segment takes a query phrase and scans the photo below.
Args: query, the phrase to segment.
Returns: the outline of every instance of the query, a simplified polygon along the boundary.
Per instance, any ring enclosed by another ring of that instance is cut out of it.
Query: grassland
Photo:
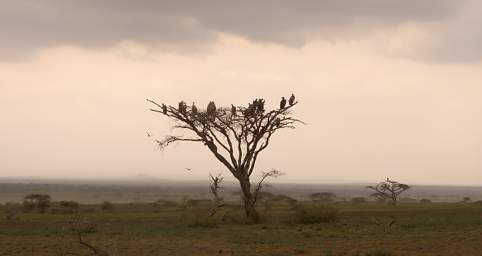
[[[95,224],[95,231],[83,234],[85,241],[114,255],[277,255],[482,255],[482,205],[463,203],[403,203],[396,207],[380,203],[371,202],[356,204],[348,202],[330,203],[325,209],[336,212],[336,218],[320,223],[304,224],[296,208],[314,209],[311,202],[305,202],[295,205],[284,202],[272,202],[267,205],[261,204],[259,211],[263,214],[265,222],[258,224],[244,224],[239,204],[228,205],[213,217],[209,217],[209,205],[167,204],[115,204],[113,210],[102,210],[99,205],[80,205],[83,219]],[[78,255],[88,255],[89,250],[79,244],[76,237],[66,228],[74,215],[57,210],[58,206],[54,204],[46,214],[20,212],[20,205],[4,205],[0,207],[0,255],[65,255],[69,252],[74,252]],[[9,221],[3,216],[15,211],[19,212]],[[394,225],[388,226],[391,221],[395,221]]]

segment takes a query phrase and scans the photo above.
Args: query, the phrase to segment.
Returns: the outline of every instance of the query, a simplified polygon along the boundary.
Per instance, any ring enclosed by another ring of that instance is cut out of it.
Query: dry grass
[[[102,211],[99,205],[82,205],[81,210],[89,210],[83,217],[96,224],[96,231],[84,235],[85,241],[113,255],[250,255],[262,256],[267,255],[345,255],[349,256],[388,255],[479,255],[482,250],[482,206],[473,204],[447,203],[418,204],[406,203],[394,208],[383,204],[371,203],[361,204],[335,203],[329,207],[336,208],[338,220],[333,222],[309,224],[299,224],[293,207],[283,203],[275,203],[270,208],[265,223],[257,225],[249,225],[243,224],[238,206],[228,206],[211,219],[209,216],[209,206],[182,207],[177,205],[159,206],[147,204],[131,204],[115,205],[111,212]],[[87,256],[88,251],[78,243],[75,237],[64,228],[73,216],[66,213],[51,214],[25,213],[17,213],[16,218],[7,220],[7,213],[15,210],[12,205],[0,207],[0,255],[59,255],[71,251]],[[396,223],[388,228],[380,223],[395,218]],[[226,212],[230,218],[221,218]]]

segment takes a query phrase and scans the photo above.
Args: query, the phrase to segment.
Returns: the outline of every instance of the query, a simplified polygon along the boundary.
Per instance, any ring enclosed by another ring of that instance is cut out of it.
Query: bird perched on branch
[[[163,114],[167,114],[167,106],[164,104],[162,104],[162,110]]]
[[[192,104],[191,111],[192,109],[192,115],[196,115],[198,112],[197,106],[196,108],[194,101]]]
[[[283,96],[280,102],[280,109],[284,109],[286,105],[286,100]]]
[[[207,107],[207,114],[210,115],[214,115],[216,111],[216,107],[214,102],[212,101],[210,101]]]
[[[186,112],[187,107],[185,102],[184,101],[180,101],[182,102],[179,102],[178,107],[179,112],[184,113]]]
[[[257,102],[257,111],[261,112],[265,112],[264,111],[265,100],[261,99],[260,98]]]
[[[236,108],[232,103],[231,105],[231,113],[234,117],[236,114]]]
[[[253,116],[256,108],[254,105],[255,103],[254,101],[253,104],[249,103],[247,108],[246,109],[244,113],[246,117],[250,117]]]
[[[293,93],[289,99],[289,105],[292,106],[293,105],[295,101],[295,97]]]

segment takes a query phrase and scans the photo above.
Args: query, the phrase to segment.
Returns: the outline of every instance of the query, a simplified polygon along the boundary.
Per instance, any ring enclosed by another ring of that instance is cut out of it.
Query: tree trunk
[[[395,207],[397,204],[397,196],[396,195],[392,195],[392,203]]]
[[[242,193],[243,199],[244,204],[245,214],[247,218],[255,223],[259,223],[260,221],[260,217],[255,207],[256,199],[253,194],[251,190],[251,184],[248,176],[243,178],[240,178],[239,181]]]

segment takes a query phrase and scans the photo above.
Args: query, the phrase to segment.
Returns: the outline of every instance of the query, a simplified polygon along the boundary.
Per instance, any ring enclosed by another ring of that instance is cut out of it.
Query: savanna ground
[[[84,220],[94,223],[96,228],[91,232],[84,234],[84,241],[113,255],[254,255],[258,256],[271,255],[472,255],[482,255],[482,205],[471,203],[402,203],[395,207],[383,203],[369,202],[364,203],[340,202],[320,204],[313,209],[313,202],[304,202],[300,203],[280,202],[261,203],[258,208],[265,221],[260,224],[250,224],[243,221],[240,206],[235,204],[227,205],[213,217],[209,217],[210,207],[209,202],[191,203],[160,203],[114,204],[113,208],[102,210],[100,205],[81,205],[80,210]],[[89,255],[90,251],[84,246],[80,245],[76,237],[67,228],[74,215],[57,210],[58,205],[53,204],[46,214],[20,212],[20,205],[0,205],[0,255],[74,255],[67,253],[72,252],[76,255]],[[15,211],[19,212],[9,221],[3,216]],[[298,209],[306,209],[305,214]]]

